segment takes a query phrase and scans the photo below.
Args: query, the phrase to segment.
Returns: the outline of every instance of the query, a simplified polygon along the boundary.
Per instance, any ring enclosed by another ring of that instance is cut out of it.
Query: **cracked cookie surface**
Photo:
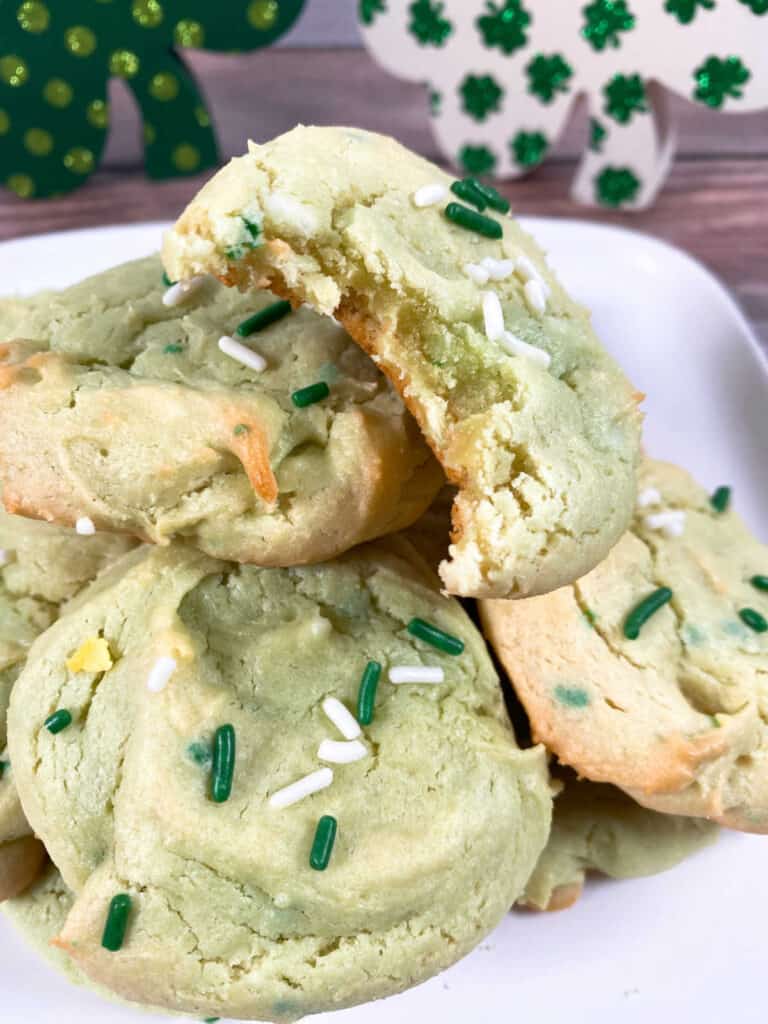
[[[518,749],[484,642],[457,602],[440,595],[436,579],[406,542],[396,537],[357,549],[329,564],[289,569],[266,569],[218,562],[181,545],[130,552],[37,641],[11,701],[11,752],[25,808],[67,884],[78,894],[57,941],[90,979],[134,1001],[197,1014],[283,1020],[391,994],[422,980],[463,956],[496,924],[522,891],[549,834],[551,803],[544,751]],[[321,707],[326,697],[336,697],[354,712],[363,669],[371,659],[383,665],[372,722],[361,730],[366,755],[354,763],[334,765],[329,787],[283,809],[269,803],[275,792],[321,767],[319,745],[324,739],[343,740]],[[211,741],[224,723],[235,727],[236,755],[231,796],[223,803],[211,801]],[[121,951],[109,954],[100,945],[107,907],[117,892],[132,896],[131,918]],[[113,666],[104,672],[70,672],[65,663],[86,639],[97,636],[107,644]],[[309,861],[315,827],[323,814],[337,818],[338,836],[326,871],[312,870]],[[423,618],[465,643],[460,656],[444,653],[407,632],[412,617]],[[445,680],[437,685],[392,684],[387,671],[397,665],[441,667]],[[171,656],[177,664],[164,689],[152,693],[146,681],[160,656]],[[68,708],[73,724],[54,737],[41,725],[56,708]]]
[[[204,270],[240,288],[268,285],[279,293],[337,317],[397,387],[458,493],[453,510],[453,544],[440,572],[447,591],[464,596],[517,597],[547,592],[586,573],[605,556],[630,522],[639,444],[638,396],[596,338],[587,312],[564,292],[535,242],[511,219],[486,209],[483,215],[500,237],[492,240],[449,221],[443,212],[453,196],[449,175],[385,137],[353,129],[300,127],[235,159],[205,186],[164,240],[163,257],[170,274],[185,278]],[[423,191],[436,187],[442,199],[429,207],[416,206]],[[495,328],[485,318],[486,302],[496,307]],[[498,279],[489,280],[482,261],[486,260]],[[478,268],[486,283],[476,283]]]
[[[167,307],[159,257],[151,257],[111,269],[64,291],[6,304],[0,318],[4,332],[0,375],[0,467],[8,510],[69,525],[87,515],[99,529],[126,532],[157,544],[181,537],[217,557],[269,565],[299,564],[327,559],[361,542],[408,525],[426,507],[443,482],[443,475],[394,389],[339,326],[303,308],[239,341],[266,361],[260,373],[220,351],[218,341],[276,300],[266,292],[245,296],[206,278],[178,306]],[[318,382],[329,388],[327,399],[300,409],[292,399],[293,393]]]
[[[571,587],[524,602],[481,601],[481,617],[484,629],[529,716],[534,736],[586,778],[618,785],[645,806],[661,811],[704,817],[743,831],[768,833],[768,633],[752,629],[739,614],[748,608],[768,618],[768,594],[750,582],[754,576],[767,573],[768,549],[751,535],[734,510],[716,511],[706,493],[680,467],[646,459],[640,474],[640,499],[632,527],[601,565]],[[624,635],[627,615],[643,600],[663,586],[672,589],[671,599],[646,620],[635,640]]]

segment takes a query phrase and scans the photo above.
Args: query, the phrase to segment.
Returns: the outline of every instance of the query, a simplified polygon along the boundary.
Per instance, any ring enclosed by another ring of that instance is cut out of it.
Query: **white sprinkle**
[[[436,666],[396,666],[389,669],[389,678],[390,682],[397,685],[407,683],[439,684],[444,682],[444,671],[442,667]]]
[[[245,345],[228,336],[223,336],[219,339],[218,346],[221,352],[244,365],[257,372],[263,372],[267,366],[266,360],[257,352]]]
[[[293,783],[273,793],[269,799],[269,805],[276,808],[285,808],[309,796],[330,786],[334,777],[332,769],[324,767],[305,776]]]
[[[551,363],[551,356],[545,351],[529,344],[520,339],[509,331],[505,331],[500,341],[502,346],[509,354],[526,358],[540,365],[545,369],[548,369]]]
[[[162,300],[164,306],[169,307],[174,307],[180,305],[189,299],[202,285],[206,279],[206,275],[198,275],[183,281],[180,281],[168,288],[164,294]]]
[[[84,536],[90,536],[95,534],[96,530],[95,525],[90,517],[81,517],[76,520],[75,529],[78,534]]]
[[[538,282],[542,289],[546,299],[551,293],[551,289],[531,260],[523,254],[520,254],[515,261],[515,271],[525,283],[526,282],[533,280]]]
[[[683,534],[685,527],[685,512],[681,510],[668,510],[646,516],[644,520],[644,524],[648,529],[662,531],[666,536],[673,537],[678,537]]]
[[[167,684],[177,667],[177,663],[175,659],[169,656],[162,656],[157,659],[149,673],[146,684],[149,691],[157,694],[166,688]]]
[[[313,636],[318,637],[326,637],[332,630],[332,624],[327,619],[322,616],[313,619],[310,624],[310,631]]]
[[[482,265],[471,263],[466,263],[463,268],[466,275],[477,284],[481,286],[487,284],[490,277],[489,273]]]
[[[500,260],[490,257],[484,257],[481,261],[481,266],[486,272],[492,280],[500,281],[508,278],[515,272],[516,264],[515,260],[510,259]]]
[[[482,294],[484,325],[486,335],[489,341],[498,341],[503,335],[505,330],[503,313],[500,301],[498,296],[495,292],[487,291]]]
[[[415,207],[422,208],[434,205],[447,197],[448,193],[447,187],[439,183],[421,186],[412,196]]]
[[[265,201],[265,209],[272,219],[279,223],[290,225],[303,235],[309,237],[317,232],[319,225],[318,217],[314,209],[286,193],[277,192],[269,194]]]
[[[326,697],[322,703],[322,708],[325,714],[347,740],[354,740],[362,733],[358,722],[346,707],[336,697]]]
[[[637,505],[642,508],[661,503],[661,494],[656,488],[650,487],[640,492],[637,499]]]
[[[317,754],[319,760],[340,764],[353,763],[368,755],[368,750],[364,743],[356,739],[349,741],[337,741],[326,739],[320,743]]]
[[[0,549],[0,567],[7,565],[11,560],[11,554],[13,553],[5,549]]]
[[[524,285],[524,294],[526,301],[531,309],[539,313],[544,313],[546,310],[546,295],[541,281],[535,279],[531,279]]]

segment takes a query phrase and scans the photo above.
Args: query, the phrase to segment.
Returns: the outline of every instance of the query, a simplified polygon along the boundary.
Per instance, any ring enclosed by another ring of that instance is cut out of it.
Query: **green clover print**
[[[22,198],[53,196],[78,188],[96,168],[102,155],[109,125],[108,82],[112,76],[124,79],[141,111],[147,175],[156,180],[199,171],[218,163],[216,139],[205,100],[178,51],[189,48],[235,53],[263,48],[284,34],[295,23],[305,0],[193,0],[0,0],[0,181]]]

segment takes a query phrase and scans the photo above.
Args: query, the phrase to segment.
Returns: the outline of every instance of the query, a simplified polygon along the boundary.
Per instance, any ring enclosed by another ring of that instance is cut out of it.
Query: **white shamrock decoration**
[[[379,62],[395,76],[428,84],[436,139],[447,158],[470,174],[493,174],[502,178],[521,175],[542,161],[564,125],[577,95],[588,98],[592,134],[574,180],[573,195],[579,202],[635,209],[650,204],[664,181],[675,150],[676,135],[668,113],[665,88],[728,114],[768,107],[768,0],[435,0],[360,0],[359,11],[365,43]]]

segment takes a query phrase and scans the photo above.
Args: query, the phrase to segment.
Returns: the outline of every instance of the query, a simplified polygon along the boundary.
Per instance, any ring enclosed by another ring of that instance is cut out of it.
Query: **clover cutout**
[[[360,0],[359,11],[364,42],[376,59],[395,76],[427,84],[434,133],[445,156],[467,174],[517,177],[545,160],[579,96],[585,97],[590,109],[590,129],[572,191],[577,201],[617,208],[645,207],[654,199],[669,170],[676,140],[667,100],[667,90],[725,113],[768,108],[768,77],[764,55],[768,47],[768,0],[741,0],[729,4],[708,0],[660,0],[656,5],[634,0],[584,0],[576,4],[517,0]]]
[[[144,159],[147,174],[155,180],[197,172],[218,163],[218,151],[211,117],[201,92],[178,51],[186,48],[235,53],[267,47],[293,25],[304,6],[304,0],[225,0],[215,3],[197,0],[0,0],[0,181],[22,198],[51,196],[77,189],[93,172],[101,159],[109,126],[108,81],[112,76],[124,79],[139,108],[143,127]]]

